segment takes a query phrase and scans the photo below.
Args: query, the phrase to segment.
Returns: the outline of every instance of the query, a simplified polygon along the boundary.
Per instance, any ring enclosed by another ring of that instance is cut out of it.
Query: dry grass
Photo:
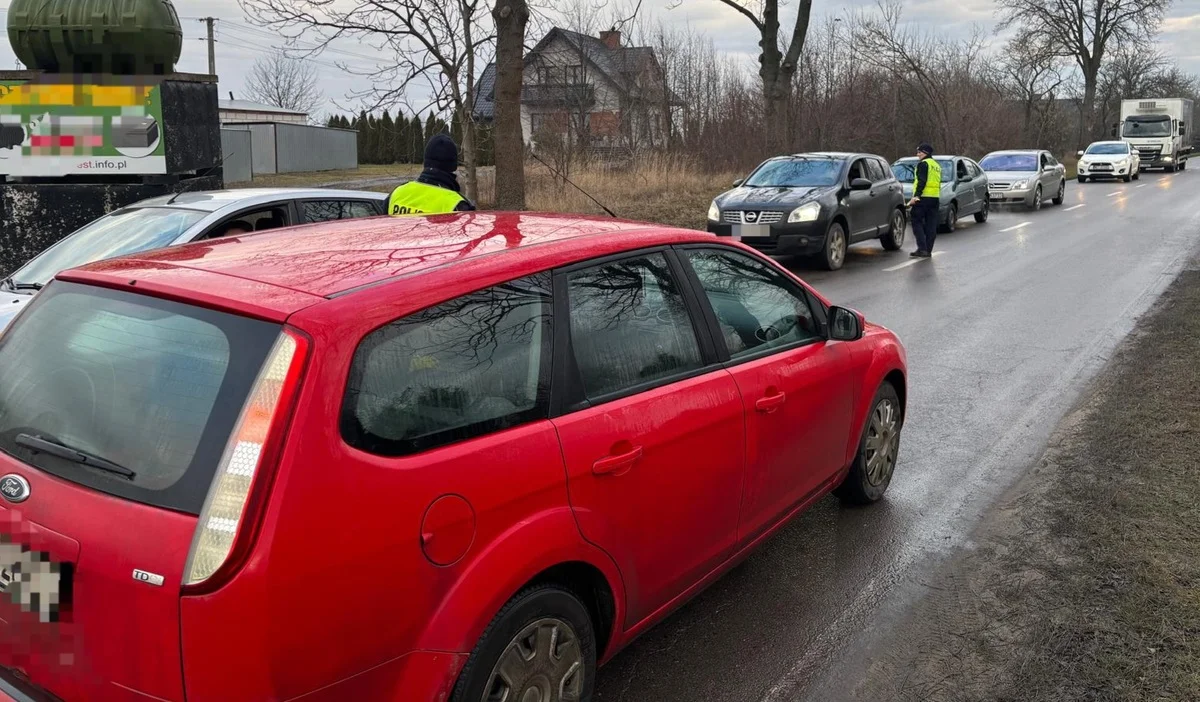
[[[729,188],[735,178],[745,175],[732,172],[708,173],[693,160],[663,156],[643,159],[631,168],[579,167],[571,169],[567,175],[570,180],[622,218],[700,229],[704,228],[707,209],[713,197]],[[238,184],[230,187],[310,187],[340,183],[345,187],[383,192],[390,191],[396,184],[385,179],[416,176],[421,166],[397,164],[386,166],[368,165],[354,171],[333,171],[257,177],[252,183]],[[527,166],[527,209],[531,211],[598,214],[604,214],[603,210],[577,189],[551,173],[547,167],[534,163]],[[494,198],[494,172],[490,167],[479,170],[481,209],[490,208]]]
[[[877,697],[900,700],[1118,702],[1200,699],[1200,463],[1196,459],[1200,432],[1200,269],[1184,272],[1102,375],[1089,402],[1064,423],[1047,455],[1010,501],[980,530],[978,550],[938,574],[934,593],[916,606],[913,629],[902,635],[913,652],[878,667],[868,686]]]
[[[696,162],[687,159],[663,156],[643,159],[630,168],[592,167],[574,170],[568,174],[569,180],[622,218],[703,230],[709,204],[716,195],[730,188],[733,181],[744,174],[729,172],[710,173],[700,168]],[[557,178],[544,166],[535,164],[527,167],[527,207],[533,211],[568,212],[603,214],[603,210],[577,189]],[[488,202],[486,194],[481,186],[481,202]]]
[[[318,187],[333,183],[351,182],[359,180],[392,178],[407,178],[420,174],[420,165],[404,164],[374,165],[361,165],[358,169],[267,175],[256,176],[251,182],[231,184],[230,188],[267,187]],[[394,187],[384,184],[360,188],[369,190],[384,191]]]

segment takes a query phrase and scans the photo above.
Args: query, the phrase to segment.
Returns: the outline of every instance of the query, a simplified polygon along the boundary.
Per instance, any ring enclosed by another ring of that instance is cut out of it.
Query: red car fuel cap
[[[457,495],[444,495],[435,500],[426,511],[421,525],[420,538],[423,551],[427,559],[436,565],[443,566],[453,565],[465,555],[473,541],[475,533],[475,514],[469,503],[463,498]]]

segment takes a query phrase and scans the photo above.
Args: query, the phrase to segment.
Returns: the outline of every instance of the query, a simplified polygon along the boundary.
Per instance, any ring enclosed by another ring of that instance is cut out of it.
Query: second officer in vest
[[[926,142],[918,147],[917,154],[918,162],[915,173],[914,194],[909,204],[911,209],[911,219],[918,249],[910,256],[921,258],[927,258],[931,256],[937,231],[941,188],[941,167],[932,157],[934,148]]]
[[[426,145],[422,172],[416,180],[398,186],[392,193],[389,200],[388,211],[393,216],[447,213],[476,210],[475,206],[462,195],[455,173],[458,166],[458,149],[453,140],[445,134],[439,134],[432,137]]]

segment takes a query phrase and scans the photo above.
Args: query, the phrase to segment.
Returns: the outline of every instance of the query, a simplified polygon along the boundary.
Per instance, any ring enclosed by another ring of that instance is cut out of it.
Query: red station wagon
[[[797,513],[832,490],[853,504],[880,500],[895,467],[906,394],[904,349],[892,333],[828,302],[776,263],[736,243],[706,234],[612,220],[517,214],[466,213],[431,217],[342,221],[213,241],[108,261],[60,274],[0,338],[0,689],[17,700],[275,700],[518,701],[588,700],[598,665],[736,563]]]

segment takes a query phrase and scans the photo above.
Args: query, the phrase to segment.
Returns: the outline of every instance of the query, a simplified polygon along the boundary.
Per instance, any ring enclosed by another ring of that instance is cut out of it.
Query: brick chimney
[[[621,31],[615,30],[601,31],[599,35],[600,40],[610,49],[617,49],[621,47]]]

